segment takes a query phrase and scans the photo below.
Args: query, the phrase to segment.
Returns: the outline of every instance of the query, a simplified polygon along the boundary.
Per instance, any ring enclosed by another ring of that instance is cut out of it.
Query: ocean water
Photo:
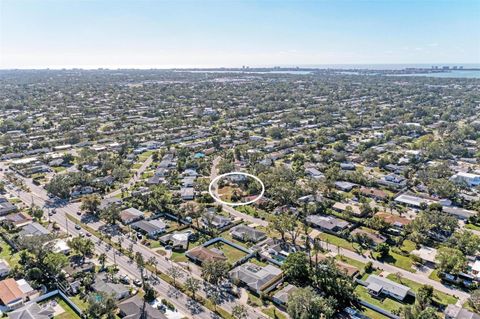
[[[480,70],[468,70],[464,71],[458,70],[454,70],[450,71],[443,72],[429,73],[423,73],[401,74],[392,74],[388,76],[413,76],[443,78],[471,78],[480,79]]]

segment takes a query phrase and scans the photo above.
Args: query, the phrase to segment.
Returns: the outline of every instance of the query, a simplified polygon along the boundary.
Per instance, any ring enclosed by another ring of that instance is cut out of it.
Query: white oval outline
[[[240,172],[234,171],[236,172],[231,172],[219,175],[212,180],[209,185],[209,194],[213,197],[215,201],[219,202],[222,204],[234,207],[237,206],[242,206],[251,204],[257,201],[263,197],[265,191],[265,187],[263,182],[256,176],[248,173]],[[232,203],[226,202],[217,197],[213,192],[212,188],[213,184],[222,178],[231,175],[243,175],[254,179],[259,182],[262,187],[262,190],[260,194],[255,198],[254,199],[244,203]]]

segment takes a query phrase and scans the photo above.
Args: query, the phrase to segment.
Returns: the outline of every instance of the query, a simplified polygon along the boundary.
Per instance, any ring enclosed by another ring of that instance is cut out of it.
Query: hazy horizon
[[[480,2],[471,0],[419,1],[285,1],[170,1],[127,0],[117,1],[1,0],[0,5],[0,69],[125,68],[191,68],[281,66],[327,65],[418,64],[447,65],[480,63]]]

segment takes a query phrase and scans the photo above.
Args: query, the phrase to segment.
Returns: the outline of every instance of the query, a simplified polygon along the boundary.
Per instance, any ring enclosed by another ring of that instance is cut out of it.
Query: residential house
[[[339,212],[346,213],[349,211],[349,214],[351,214],[359,217],[364,215],[364,214],[359,206],[355,203],[346,203],[336,202],[331,208]]]
[[[411,292],[410,288],[404,285],[399,284],[386,278],[371,274],[366,280],[368,284],[367,288],[372,295],[377,297],[383,295],[389,296],[394,298],[400,301],[403,301],[407,295]]]
[[[421,259],[424,263],[428,265],[435,266],[436,262],[437,249],[431,247],[425,246],[421,246],[420,248],[415,250],[411,251],[411,254],[415,255]]]
[[[445,319],[480,319],[480,315],[472,312],[466,309],[453,304],[449,304],[445,310],[444,312],[445,316]]]
[[[1,196],[0,197],[0,216],[4,216],[17,211],[17,206],[11,203],[5,198]]]
[[[276,303],[281,306],[285,306],[287,305],[289,296],[295,291],[299,288],[291,284],[288,284],[288,285],[284,287],[280,290],[274,294],[272,300]]]
[[[157,309],[153,307],[148,303],[144,303],[143,299],[137,296],[134,296],[118,304],[119,314],[119,318],[132,319],[167,319],[166,315]]]
[[[336,182],[335,183],[335,187],[340,190],[347,192],[351,191],[354,187],[358,187],[359,185],[357,184],[344,181],[338,181]]]
[[[199,174],[195,171],[197,170],[191,169],[186,169],[183,173],[182,175],[184,176],[197,177]]]
[[[359,190],[359,194],[376,199],[376,200],[387,201],[388,199],[388,194],[385,192],[379,189],[375,188],[361,187]]]
[[[17,309],[23,306],[30,296],[33,296],[35,292],[27,282],[23,279],[17,281],[12,278],[7,278],[7,279],[0,281],[0,303],[8,310],[12,310]]]
[[[407,183],[407,181],[403,176],[395,174],[384,175],[380,180],[377,181],[381,184],[386,185],[395,188],[405,187]]]
[[[330,232],[337,233],[348,228],[351,225],[348,222],[332,216],[310,215],[306,217],[307,224],[308,223],[314,227],[318,228],[324,231]]]
[[[164,245],[170,245],[172,246],[172,250],[183,250],[187,249],[191,232],[187,231],[185,232],[179,232],[172,234],[167,234],[159,238],[159,241]]]
[[[99,207],[99,210],[103,210],[109,207],[110,206],[115,205],[119,207],[122,206],[123,202],[122,199],[115,197],[109,197],[101,200]]]
[[[458,172],[458,173],[452,176],[451,179],[452,181],[464,183],[471,187],[480,186],[480,175],[471,173],[463,172]]]
[[[248,262],[237,267],[230,271],[230,275],[231,279],[245,285],[252,291],[258,294],[267,289],[274,286],[280,282],[282,278],[282,270],[272,265],[268,265],[263,267],[258,265]]]
[[[219,229],[223,228],[231,224],[232,222],[231,218],[219,215],[212,212],[208,212],[203,215],[201,219],[202,220],[202,224],[207,227],[212,227],[212,226]]]
[[[305,169],[305,173],[309,176],[314,179],[323,179],[325,177],[323,173],[322,173],[317,169],[313,167],[310,167]]]
[[[7,261],[3,259],[0,259],[0,278],[6,277],[10,272],[10,267]]]
[[[5,216],[5,221],[10,224],[12,225],[16,228],[18,227],[22,227],[30,223],[32,223],[32,217],[22,212],[17,212],[19,213],[8,214],[10,215]]]
[[[32,222],[32,223],[25,225],[19,233],[19,237],[26,236],[37,236],[50,234],[50,231],[40,224],[36,222]]]
[[[120,219],[123,224],[127,225],[144,218],[144,213],[141,211],[135,208],[131,207],[120,212]]]
[[[182,186],[186,188],[189,187],[193,187],[195,184],[195,177],[189,176],[187,176],[182,179]]]
[[[165,178],[161,176],[155,175],[154,175],[147,180],[147,184],[150,185],[157,185],[164,182],[165,180]]]
[[[355,170],[355,164],[354,164],[350,162],[343,162],[345,163],[340,163],[340,168],[343,170]]]
[[[357,228],[350,233],[352,236],[359,235],[365,236],[369,238],[373,244],[373,246],[376,246],[382,243],[386,242],[386,238],[376,232],[371,231],[367,231],[361,228]]]
[[[145,220],[141,220],[131,224],[132,228],[137,230],[144,234],[145,234],[149,237],[153,238],[162,233],[165,232],[166,226],[166,224],[161,220],[151,220],[147,221]]]
[[[56,253],[61,253],[66,255],[70,253],[71,250],[66,241],[62,239],[56,239],[51,243],[53,244],[52,251]]]
[[[470,273],[475,277],[477,281],[480,281],[480,259],[475,259],[475,260],[469,263]]]
[[[394,227],[399,229],[403,229],[404,227],[412,222],[412,220],[398,215],[386,213],[387,212],[380,212],[375,215],[381,218],[388,223]]]
[[[255,243],[259,242],[267,237],[265,232],[259,231],[252,227],[244,225],[238,225],[230,230],[230,233],[232,237],[238,240],[245,241],[249,241]]]
[[[8,313],[8,318],[11,319],[48,319],[53,318],[55,313],[55,309],[51,306],[50,302],[41,306],[34,302],[32,302],[18,309]]]
[[[180,195],[183,200],[193,200],[194,198],[194,188],[192,187],[182,187],[180,191]]]
[[[407,194],[401,194],[394,199],[394,201],[411,207],[419,208],[423,205],[429,205],[435,202],[432,200],[416,196]]]
[[[336,267],[346,275],[350,277],[353,277],[359,273],[359,269],[356,267],[348,264],[339,260],[334,260]],[[329,259],[327,258],[332,258],[320,253],[317,254],[312,256],[311,255],[311,259],[314,263],[323,261]]]
[[[226,261],[227,259],[222,252],[217,249],[214,248],[210,249],[202,246],[198,246],[186,252],[185,255],[186,256],[192,261],[201,265],[202,264],[206,261],[210,261],[219,260]]]
[[[92,287],[95,291],[100,292],[104,292],[110,295],[112,295],[118,300],[124,299],[130,295],[130,288],[122,284],[115,283],[107,280],[106,275],[102,274],[98,274],[95,278],[95,281]]]

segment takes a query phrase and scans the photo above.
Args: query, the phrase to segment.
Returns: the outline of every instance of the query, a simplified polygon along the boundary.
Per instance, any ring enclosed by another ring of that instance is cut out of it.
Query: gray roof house
[[[144,220],[140,220],[131,224],[131,227],[147,235],[147,236],[154,237],[159,234],[165,232],[166,225],[165,224],[162,220],[154,220],[148,221]]]
[[[184,200],[193,200],[194,198],[194,188],[192,187],[182,187],[180,191],[181,198]]]
[[[124,209],[120,214],[120,218],[123,224],[129,224],[139,220],[143,218],[145,214],[141,211],[135,208],[131,207],[132,208]]]
[[[330,216],[310,215],[306,217],[306,221],[313,226],[321,229],[327,231],[333,232],[337,232],[346,229],[350,224],[346,221]]]
[[[289,296],[292,293],[298,289],[299,288],[291,284],[289,284],[283,288],[273,295],[273,301],[282,306],[287,304]]]
[[[219,215],[211,212],[207,212],[203,217],[202,215],[202,223],[205,225],[210,225],[218,228],[222,228],[227,226],[231,224],[232,221],[231,218]]]
[[[17,207],[13,204],[3,197],[0,196],[0,216],[3,216],[13,212],[17,211]]]
[[[248,241],[256,243],[266,238],[266,233],[245,225],[238,225],[230,230],[230,233],[233,238],[243,241]]]
[[[9,274],[11,269],[10,268],[9,264],[4,259],[0,259],[0,278],[2,278],[8,275]]]
[[[95,281],[92,287],[95,291],[101,291],[114,296],[118,300],[124,299],[130,295],[130,291],[128,287],[122,284],[118,284],[108,281],[107,280],[105,275],[101,274],[100,274],[96,276]]]
[[[406,286],[397,283],[386,278],[375,275],[370,275],[366,281],[368,284],[367,288],[372,295],[377,296],[382,294],[390,296],[398,300],[402,301],[410,292],[410,288]]]
[[[452,304],[449,304],[445,310],[445,319],[480,319],[480,315],[479,315],[468,310],[457,306]]]
[[[106,198],[102,199],[100,204],[99,206],[99,210],[102,210],[107,208],[112,205],[116,205],[120,207],[123,203],[122,199],[115,197],[109,197],[111,198]]]
[[[54,308],[48,304],[41,306],[34,302],[22,307],[9,313],[8,316],[9,319],[48,319],[52,318],[55,312]]]
[[[282,271],[278,268],[272,265],[269,265],[262,267],[249,262],[248,262],[237,267],[230,271],[230,276],[233,280],[237,280],[244,284],[251,290],[257,293],[261,292],[270,286],[281,280]]]
[[[19,236],[37,236],[50,234],[50,231],[40,224],[36,222],[34,222],[29,224],[25,225],[19,233]]]
[[[144,303],[142,299],[137,296],[128,299],[122,302],[118,305],[119,311],[119,317],[127,319],[168,319],[160,310],[156,309],[149,304],[148,303]],[[145,309],[144,316],[142,316],[142,310],[145,305]]]

